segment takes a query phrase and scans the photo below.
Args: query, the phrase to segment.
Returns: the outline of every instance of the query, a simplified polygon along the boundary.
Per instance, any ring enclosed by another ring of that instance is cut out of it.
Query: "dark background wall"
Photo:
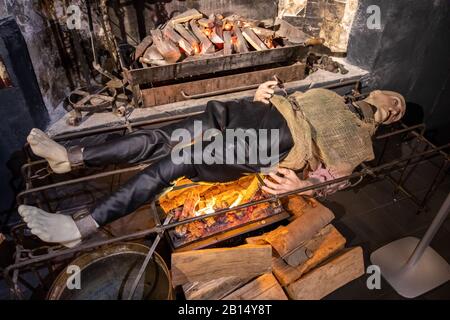
[[[410,104],[409,118],[423,116],[431,137],[440,143],[450,142],[450,1],[446,0],[360,0],[359,9],[354,21],[349,41],[348,58],[352,63],[365,67],[372,72],[371,87],[398,91],[402,93]],[[378,5],[381,10],[381,30],[368,30],[366,23],[369,15],[366,11],[369,5]]]
[[[21,187],[19,170],[23,155],[20,152],[26,140],[26,135],[32,127],[45,127],[48,121],[48,114],[43,102],[24,39],[15,19],[11,18],[0,19],[0,53],[12,82],[12,87],[0,89],[0,119],[1,123],[0,130],[0,221],[14,204],[15,192]]]

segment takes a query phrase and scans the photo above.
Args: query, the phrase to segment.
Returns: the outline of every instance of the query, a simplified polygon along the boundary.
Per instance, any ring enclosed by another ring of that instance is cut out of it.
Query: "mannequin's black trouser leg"
[[[86,165],[92,167],[110,164],[131,163],[135,163],[146,160],[154,161],[162,158],[168,155],[177,141],[171,141],[171,135],[174,130],[182,128],[188,130],[194,139],[196,133],[194,129],[195,123],[201,123],[201,127],[202,131],[212,128],[223,129],[226,125],[228,110],[225,105],[217,104],[208,104],[204,113],[190,117],[182,121],[175,123],[156,129],[146,129],[138,130],[130,134],[95,146],[86,146],[83,151],[83,160]]]
[[[161,193],[165,188],[169,187],[171,183],[178,178],[184,176],[188,178],[194,177],[196,173],[193,165],[189,164],[182,164],[174,165],[169,155],[156,162],[137,174],[129,180],[116,191],[98,202],[91,212],[93,217],[100,226],[126,215],[134,211],[146,202],[153,199],[157,195]]]

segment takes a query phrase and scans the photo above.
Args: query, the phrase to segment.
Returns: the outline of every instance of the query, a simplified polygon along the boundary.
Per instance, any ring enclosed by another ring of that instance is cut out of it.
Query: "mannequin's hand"
[[[289,169],[283,168],[278,168],[276,173],[269,173],[270,177],[276,182],[273,182],[267,179],[263,179],[266,186],[262,186],[262,190],[268,193],[276,195],[282,193],[287,192],[312,185],[310,181],[306,180],[302,180],[296,175],[294,171]],[[308,195],[312,194],[312,191],[307,191],[300,194]]]
[[[273,89],[276,84],[277,86],[277,81],[269,81],[262,83],[258,88],[254,97],[254,101],[257,101],[262,102],[266,104],[269,104],[269,100],[273,95],[275,91]]]

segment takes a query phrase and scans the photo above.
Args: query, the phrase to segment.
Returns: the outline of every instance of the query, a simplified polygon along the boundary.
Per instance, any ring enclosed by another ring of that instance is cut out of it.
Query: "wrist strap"
[[[83,239],[91,235],[96,232],[97,232],[98,225],[96,221],[95,221],[90,213],[87,209],[83,209],[72,216],[73,219]]]

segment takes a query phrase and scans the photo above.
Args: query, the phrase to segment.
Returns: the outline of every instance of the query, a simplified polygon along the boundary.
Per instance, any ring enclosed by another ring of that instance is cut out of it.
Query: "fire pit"
[[[187,179],[181,179],[175,184],[174,190],[160,197],[159,202],[160,207],[165,214],[171,213],[174,217],[173,222],[181,222],[186,219],[212,213],[218,210],[236,207],[251,201],[263,199],[266,195],[260,190],[258,178],[254,175],[250,175],[233,182],[225,184],[196,184]],[[244,233],[252,231],[285,219],[289,216],[279,203],[262,203],[242,209],[228,212],[221,215],[180,225],[168,232],[169,242],[174,250],[185,250],[209,246]]]

